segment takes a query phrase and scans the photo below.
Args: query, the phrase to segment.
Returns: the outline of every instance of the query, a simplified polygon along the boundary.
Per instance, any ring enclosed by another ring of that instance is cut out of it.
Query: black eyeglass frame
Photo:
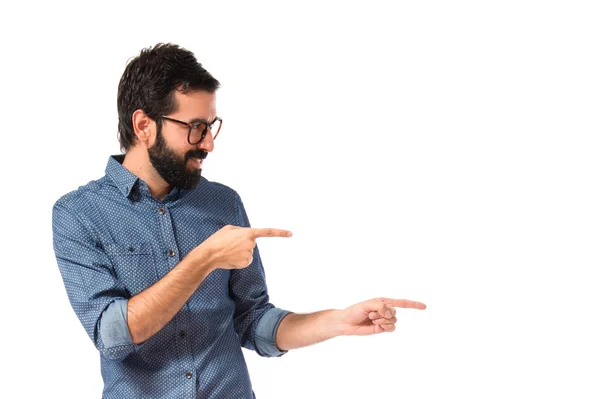
[[[211,133],[213,133],[213,140],[216,138],[220,131],[222,126],[222,118],[216,117],[214,121],[210,123],[206,120],[202,119],[191,122],[186,122],[176,119],[162,115],[161,118],[167,120],[184,125],[188,127],[188,133],[187,137],[189,145],[196,145],[200,143],[205,137],[209,128],[211,129]],[[194,143],[191,140],[191,135],[192,129],[196,128],[197,129],[201,123],[205,123],[205,127],[201,135],[201,139]],[[216,133],[212,131],[212,126],[219,120],[219,129]]]

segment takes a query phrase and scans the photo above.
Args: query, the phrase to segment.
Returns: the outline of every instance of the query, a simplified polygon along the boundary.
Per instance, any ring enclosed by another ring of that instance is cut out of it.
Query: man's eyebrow
[[[210,124],[214,123],[218,118],[218,116],[211,121],[210,121],[207,119],[198,118],[196,119],[191,120],[190,123],[199,122],[208,122]]]
[[[191,119],[188,123],[208,122],[208,124],[211,124],[215,122],[218,118],[218,116],[216,116],[212,121],[208,121],[208,119],[202,118],[195,118]]]
[[[189,123],[206,122],[207,122],[207,119],[203,118],[194,118],[190,120]]]

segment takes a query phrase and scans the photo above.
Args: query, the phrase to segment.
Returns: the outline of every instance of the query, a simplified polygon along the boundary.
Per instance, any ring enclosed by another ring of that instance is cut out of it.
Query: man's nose
[[[205,136],[202,140],[198,145],[199,148],[208,152],[212,152],[214,148],[214,142],[212,132],[208,129]]]

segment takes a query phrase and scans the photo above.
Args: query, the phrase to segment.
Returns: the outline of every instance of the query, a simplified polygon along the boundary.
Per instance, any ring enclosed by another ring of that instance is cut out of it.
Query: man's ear
[[[152,145],[152,136],[155,129],[155,123],[143,110],[139,109],[132,114],[132,123],[134,131],[138,139],[143,145],[148,146]]]

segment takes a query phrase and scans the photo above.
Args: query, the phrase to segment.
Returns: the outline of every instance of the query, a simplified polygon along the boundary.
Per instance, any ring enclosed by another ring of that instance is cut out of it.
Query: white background
[[[113,5],[53,1],[1,6],[2,186],[1,359],[0,398],[100,398],[102,387],[99,356],[70,307],[52,250],[51,206],[63,194],[102,176],[109,155],[118,153],[116,98],[118,81],[128,59],[157,42],[173,42],[190,49],[223,86],[218,93],[218,114],[224,118],[223,130],[205,164],[204,176],[235,188],[242,196],[253,226],[291,229],[294,238],[259,241],[273,304],[299,313],[346,306],[378,295],[425,301],[427,311],[401,310],[396,332],[369,337],[344,337],[288,353],[283,358],[265,359],[245,350],[257,398],[600,398],[599,287],[600,192],[599,188],[600,14],[596,1],[514,1],[264,2],[177,3],[125,2]]]

